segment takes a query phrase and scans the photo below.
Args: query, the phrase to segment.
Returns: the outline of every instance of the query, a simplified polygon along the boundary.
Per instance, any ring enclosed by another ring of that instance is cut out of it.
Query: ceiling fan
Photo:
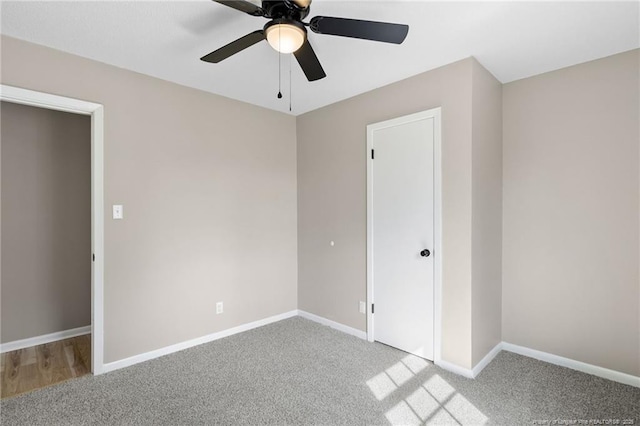
[[[409,29],[408,25],[334,17],[316,16],[311,19],[309,23],[301,22],[310,12],[311,0],[262,0],[261,7],[247,0],[213,0],[219,3],[250,15],[270,19],[263,29],[252,32],[202,57],[202,61],[213,63],[217,63],[265,39],[276,50],[282,53],[292,53],[295,57],[309,81],[323,79],[326,75],[316,55],[307,38],[307,26],[315,33],[363,39],[398,44],[402,43],[406,37]]]

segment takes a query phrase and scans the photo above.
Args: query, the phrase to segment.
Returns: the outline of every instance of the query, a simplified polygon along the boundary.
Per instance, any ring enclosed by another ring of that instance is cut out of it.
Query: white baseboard
[[[367,335],[365,331],[362,331],[325,318],[302,310],[298,310],[298,315],[302,317],[321,324],[335,329],[362,339],[367,340]]]
[[[0,345],[0,353],[3,353],[48,343],[91,333],[91,325],[87,326],[72,329],[48,334],[1,344]]]
[[[144,353],[120,360],[104,364],[103,371],[106,373],[166,355],[196,346],[202,344],[211,342],[226,337],[289,318],[296,316],[299,312],[296,310],[288,312],[263,319],[197,338],[172,345],[148,352]]]
[[[479,363],[472,369],[473,378],[477,377],[480,372],[498,355],[503,348],[503,342],[499,342]]]
[[[560,366],[572,369],[621,383],[640,388],[640,377],[635,376],[532,349],[505,342],[500,342],[475,366],[471,370],[443,360],[436,360],[435,364],[444,369],[467,378],[473,379],[503,350],[511,352]],[[202,344],[296,316],[310,320],[362,339],[367,340],[366,332],[344,325],[320,316],[301,310],[294,310],[288,312],[187,341],[117,361],[105,364],[104,369],[105,373],[146,361]],[[1,345],[2,352],[13,350],[84,334],[91,333],[91,327],[83,327],[30,339],[26,339]]]
[[[443,369],[454,373],[470,379],[474,379],[473,370],[471,369],[465,368],[441,359],[434,362],[437,366]]]
[[[556,365],[568,368],[617,382],[636,387],[640,387],[640,377],[601,367],[575,360],[544,352],[505,342],[500,342],[472,369],[467,369],[446,361],[440,360],[434,363],[444,369],[471,379],[476,378],[481,371],[490,363],[501,350],[508,351]]]
[[[503,342],[499,342],[492,350],[488,352],[479,363],[471,369],[465,368],[449,362],[448,361],[440,360],[434,362],[437,366],[454,373],[474,380],[480,373],[497,355],[503,348]]]
[[[636,387],[640,387],[640,377],[601,367],[575,360],[509,343],[503,341],[502,346],[504,350],[560,366],[583,372],[589,374],[617,382]]]

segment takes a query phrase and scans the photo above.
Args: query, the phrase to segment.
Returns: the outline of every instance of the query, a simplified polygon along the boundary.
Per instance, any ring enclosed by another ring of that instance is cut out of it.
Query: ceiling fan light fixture
[[[288,54],[297,51],[304,43],[306,39],[306,31],[302,25],[294,21],[282,20],[276,20],[268,23],[264,30],[266,38],[272,48],[281,53]]]

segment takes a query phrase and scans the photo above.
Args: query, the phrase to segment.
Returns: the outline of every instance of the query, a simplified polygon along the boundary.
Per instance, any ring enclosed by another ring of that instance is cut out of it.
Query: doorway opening
[[[36,349],[39,345],[44,345],[39,356],[44,358],[53,356],[51,351],[58,351],[58,358],[75,359],[85,359],[85,369],[96,375],[103,373],[103,355],[104,328],[103,323],[104,241],[103,162],[104,125],[102,105],[94,103],[0,84],[0,100],[4,104],[15,104],[87,116],[90,121],[90,172],[88,173],[90,181],[90,233],[89,252],[85,253],[84,266],[90,269],[90,325],[71,329],[61,332],[39,335],[35,338],[29,338],[5,342],[0,345],[2,354],[13,352],[13,350],[32,347],[33,356],[38,356]],[[65,192],[60,199],[55,198],[53,203],[57,206],[64,204]],[[82,368],[77,365],[75,374],[81,374]],[[63,176],[69,170],[56,170]],[[66,231],[61,234],[63,239],[70,234]],[[67,196],[73,191],[66,191]],[[46,213],[43,220],[47,220]],[[57,344],[52,344],[57,339]]]

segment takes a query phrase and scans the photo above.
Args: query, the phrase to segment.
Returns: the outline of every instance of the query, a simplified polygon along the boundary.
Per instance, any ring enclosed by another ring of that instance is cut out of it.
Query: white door
[[[434,163],[435,116],[429,114],[419,113],[413,115],[368,126],[368,145],[373,150],[370,154],[369,189],[370,260],[372,264],[369,269],[373,293],[373,308],[374,340],[430,360],[434,359]]]

